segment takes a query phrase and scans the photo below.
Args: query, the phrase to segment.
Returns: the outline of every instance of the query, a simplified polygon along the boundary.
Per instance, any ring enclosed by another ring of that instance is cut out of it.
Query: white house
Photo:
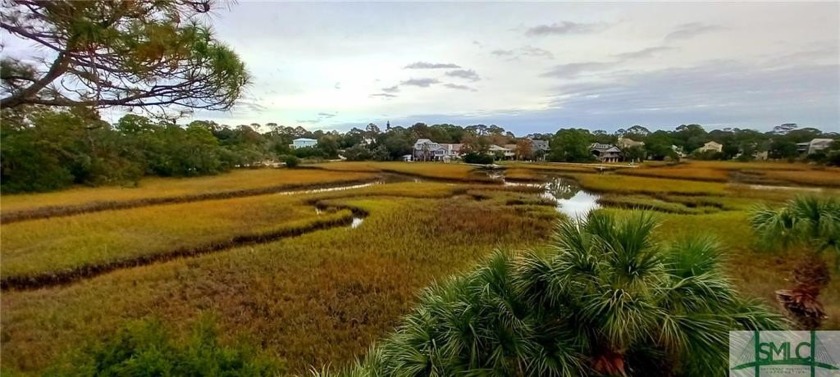
[[[313,139],[305,138],[298,138],[293,140],[293,143],[289,145],[290,148],[295,149],[309,147],[313,147],[317,145],[317,140]]]
[[[418,139],[415,143],[414,148],[413,159],[416,161],[448,161],[452,159],[460,158],[461,152],[462,144],[443,144],[434,142],[429,139]]]
[[[809,142],[801,143],[797,143],[797,149],[799,153],[812,154],[829,148],[834,141],[833,139],[823,138],[815,138]]]
[[[710,151],[717,152],[722,152],[722,149],[723,145],[714,141],[710,141],[706,143],[705,144],[697,150],[700,152],[706,152]]]

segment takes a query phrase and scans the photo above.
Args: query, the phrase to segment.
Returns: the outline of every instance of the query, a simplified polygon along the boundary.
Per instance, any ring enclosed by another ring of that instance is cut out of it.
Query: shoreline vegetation
[[[41,194],[0,195],[3,242],[0,267],[3,315],[1,328],[3,373],[34,375],[71,363],[74,346],[99,344],[133,321],[156,321],[177,341],[189,336],[189,326],[207,312],[214,316],[220,344],[229,346],[243,342],[283,365],[283,373],[304,374],[311,368],[348,366],[388,334],[419,303],[418,293],[433,282],[469,272],[498,248],[517,252],[546,244],[557,223],[565,218],[544,195],[544,182],[559,176],[598,198],[599,212],[620,219],[646,212],[661,222],[651,236],[665,243],[699,232],[716,238],[722,248],[721,270],[740,294],[776,310],[774,291],[782,287],[802,250],[760,253],[748,224],[748,213],[758,202],[777,206],[801,193],[840,196],[834,177],[838,170],[802,164],[711,162],[700,161],[677,164],[609,165],[565,163],[505,163],[493,169],[454,163],[334,162],[300,166],[304,169],[254,169],[201,178],[142,180],[137,188],[81,188]],[[822,296],[828,318],[823,324],[824,329],[840,329],[840,279],[832,279]],[[693,174],[711,176],[708,180],[691,179]]]

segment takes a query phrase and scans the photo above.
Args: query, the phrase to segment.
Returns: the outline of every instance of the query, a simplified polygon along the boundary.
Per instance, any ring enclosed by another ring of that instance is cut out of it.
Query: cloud
[[[461,68],[460,66],[452,63],[436,63],[420,62],[416,62],[403,67],[406,69],[454,69]]]
[[[541,48],[535,47],[529,45],[521,48],[521,55],[525,56],[542,57],[549,59],[553,59],[554,55],[549,51]]]
[[[659,46],[655,47],[646,48],[641,50],[623,53],[612,55],[618,58],[623,60],[634,59],[638,59],[651,57],[657,53],[677,49],[673,47],[663,46]]]
[[[515,54],[514,50],[506,50],[499,49],[492,51],[491,54],[498,56],[511,56]]]
[[[490,53],[499,57],[509,57],[508,61],[518,60],[520,57],[525,56],[541,58],[552,59],[554,58],[554,54],[547,50],[540,48],[527,45],[517,49],[507,49],[509,50],[501,49],[496,49]]]
[[[235,105],[239,108],[243,108],[249,111],[257,113],[261,112],[266,110],[266,107],[259,103],[259,99],[242,99],[237,101]]]
[[[477,81],[481,80],[480,76],[472,69],[466,70],[468,69],[461,69],[457,70],[450,71],[445,73],[446,76],[452,77],[456,77],[465,79],[473,81]]]
[[[337,82],[334,84],[334,88],[338,90],[339,89],[341,89],[341,82]]]
[[[401,86],[414,86],[426,88],[432,85],[440,83],[440,81],[436,79],[431,78],[427,78],[415,79],[414,78],[407,80],[400,83]]]
[[[326,119],[334,117],[338,114],[336,113],[329,113],[321,112],[316,115],[321,118],[326,118]]]
[[[386,93],[397,93],[400,91],[399,86],[400,85],[395,85],[393,86],[381,89],[381,90]]]
[[[682,24],[676,27],[674,31],[665,36],[665,40],[670,41],[684,39],[689,39],[697,36],[706,33],[723,29],[722,27],[714,25],[705,24],[698,22],[694,22],[690,23]]]
[[[560,23],[554,23],[550,25],[540,25],[527,29],[525,33],[526,36],[537,36],[558,35],[583,34],[596,32],[604,29],[604,24],[595,24],[577,23],[569,21],[564,21]]]
[[[584,73],[589,73],[607,70],[617,66],[619,62],[582,62],[578,63],[573,63],[557,65],[550,70],[540,75],[542,77],[549,77],[569,79],[580,75]]]
[[[551,106],[582,118],[591,117],[593,126],[625,118],[624,124],[635,122],[662,124],[668,122],[697,122],[703,124],[737,123],[766,129],[768,124],[753,123],[757,121],[771,122],[790,118],[784,114],[806,109],[809,118],[829,123],[840,121],[834,100],[840,87],[840,67],[836,64],[763,69],[753,65],[727,61],[712,61],[694,67],[666,69],[648,72],[627,71],[599,76],[599,82],[568,84],[559,87]]]
[[[445,87],[452,89],[460,90],[477,91],[476,89],[466,85],[462,85],[450,83],[444,84],[444,86]]]
[[[376,94],[371,94],[370,97],[374,97],[391,98],[395,98],[398,96],[396,95],[385,93],[378,93]]]

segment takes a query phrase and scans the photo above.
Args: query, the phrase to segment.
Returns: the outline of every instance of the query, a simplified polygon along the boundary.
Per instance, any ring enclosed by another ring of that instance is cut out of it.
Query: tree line
[[[55,190],[78,184],[93,186],[107,184],[135,185],[143,176],[182,177],[215,174],[239,167],[253,167],[291,159],[336,159],[340,155],[349,160],[397,160],[412,152],[417,139],[430,139],[438,143],[461,143],[467,156],[485,156],[491,145],[515,145],[516,158],[526,160],[543,158],[552,161],[582,162],[592,160],[589,150],[591,143],[615,143],[620,136],[643,142],[645,146],[626,148],[623,152],[627,160],[676,158],[675,149],[692,152],[711,139],[724,145],[722,152],[714,154],[695,154],[694,158],[751,159],[755,152],[766,151],[771,159],[799,159],[796,144],[819,137],[836,139],[838,134],[787,124],[765,133],[747,129],[726,129],[707,132],[699,125],[681,125],[673,131],[661,130],[653,132],[639,125],[611,133],[570,128],[558,130],[555,134],[529,134],[526,138],[549,141],[551,150],[546,154],[531,149],[530,143],[497,125],[414,124],[408,127],[387,125],[384,130],[372,123],[346,132],[326,131],[284,126],[274,123],[231,126],[197,119],[185,125],[128,113],[112,125],[101,119],[97,111],[87,107],[18,106],[1,110],[3,120],[0,130],[0,186],[4,192],[34,192]],[[840,151],[836,143],[831,149],[808,158],[837,164]],[[318,141],[317,146],[294,149],[289,146],[295,138],[312,138]]]

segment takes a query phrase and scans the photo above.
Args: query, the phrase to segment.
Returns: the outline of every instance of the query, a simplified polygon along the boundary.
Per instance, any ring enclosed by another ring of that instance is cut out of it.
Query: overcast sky
[[[672,128],[682,123],[767,129],[786,121],[838,132],[840,123],[840,3],[798,4],[717,3],[713,4],[662,3],[596,4],[568,3],[298,3],[242,1],[214,14],[212,21],[220,39],[232,46],[245,61],[255,80],[242,104],[229,113],[197,113],[194,117],[232,124],[273,122],[312,129],[344,129],[369,123],[403,125],[414,123],[497,124],[520,135],[535,132],[553,132],[562,126],[612,130],[638,124],[654,128]]]

